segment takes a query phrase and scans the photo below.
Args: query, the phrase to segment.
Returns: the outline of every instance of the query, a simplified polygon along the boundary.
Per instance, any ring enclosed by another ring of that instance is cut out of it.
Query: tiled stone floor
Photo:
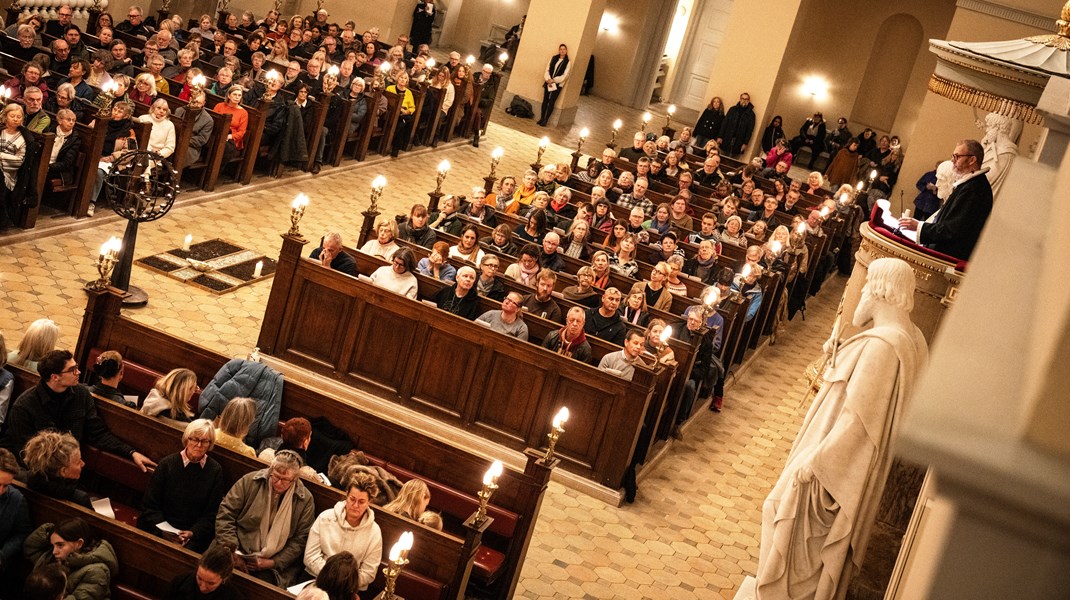
[[[803,369],[817,354],[830,329],[842,281],[832,279],[818,298],[811,300],[806,321],[796,320],[729,391],[723,414],[702,413],[686,428],[685,437],[641,484],[637,503],[617,509],[553,483],[547,495],[516,594],[525,598],[732,598],[744,575],[755,571],[760,533],[760,504],[775,480],[805,412]],[[358,164],[351,161],[314,177],[299,173],[276,181],[257,177],[248,188],[227,183],[212,197],[190,192],[166,218],[141,225],[136,252],[138,258],[178,247],[188,232],[197,241],[220,237],[273,256],[280,246],[279,235],[289,227],[289,203],[299,191],[312,197],[301,229],[310,240],[335,229],[354,244],[372,179],[382,172],[389,181],[380,205],[385,216],[403,212],[414,202],[425,202],[435,183],[435,167],[445,158],[453,164],[443,191],[465,194],[488,173],[491,150],[498,145],[506,150],[497,174],[521,174],[535,158],[538,138],[547,134],[553,142],[542,162],[567,161],[583,125],[593,130],[587,149],[597,153],[609,137],[609,125],[617,116],[636,127],[641,112],[585,97],[575,126],[569,129],[541,129],[532,122],[511,118],[499,109],[479,149],[464,144],[413,153],[396,160],[376,159]],[[73,346],[85,305],[80,283],[96,276],[94,262],[99,245],[111,235],[122,236],[125,223],[102,208],[94,219],[76,223],[68,219],[51,219],[39,230],[0,237],[0,324],[10,349],[15,347],[27,324],[45,315],[61,325],[63,346]],[[233,356],[245,356],[255,343],[271,279],[219,297],[135,265],[131,281],[151,294],[148,307],[127,311],[133,318]]]

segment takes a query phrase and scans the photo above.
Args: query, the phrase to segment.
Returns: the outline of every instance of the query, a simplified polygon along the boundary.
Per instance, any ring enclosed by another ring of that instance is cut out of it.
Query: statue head
[[[946,200],[952,192],[952,185],[957,179],[952,161],[948,160],[940,163],[936,169],[936,176],[937,196],[942,200]]]
[[[855,325],[861,327],[872,319],[877,304],[885,304],[907,313],[912,310],[915,286],[915,276],[909,264],[898,258],[878,258],[869,263],[867,279],[862,291],[861,299],[856,309],[853,320]]]

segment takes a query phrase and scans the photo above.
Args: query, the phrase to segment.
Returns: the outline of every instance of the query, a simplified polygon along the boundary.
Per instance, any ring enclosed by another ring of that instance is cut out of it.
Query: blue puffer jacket
[[[283,376],[264,364],[240,359],[232,359],[223,366],[201,393],[199,400],[200,418],[214,419],[221,414],[227,403],[232,399],[238,397],[249,397],[256,401],[256,418],[245,440],[248,445],[257,448],[261,439],[276,435],[283,389]]]

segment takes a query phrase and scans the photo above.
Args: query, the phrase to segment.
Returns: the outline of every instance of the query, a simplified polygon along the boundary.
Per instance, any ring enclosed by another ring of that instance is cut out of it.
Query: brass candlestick
[[[309,203],[309,199],[305,194],[301,193],[293,200],[290,218],[291,222],[291,228],[286,235],[297,237],[301,236],[299,229],[299,223],[303,217],[305,210]]]
[[[489,500],[494,492],[498,487],[497,482],[503,470],[503,464],[499,461],[495,461],[486,473],[483,480],[483,487],[477,495],[479,499],[479,505],[477,513],[473,522],[476,527],[480,525],[487,519],[487,508]]]
[[[641,132],[646,133],[646,128],[650,121],[651,121],[652,117],[651,113],[645,112],[642,117],[641,128]]]
[[[442,193],[441,189],[450,168],[450,164],[448,160],[444,160],[439,164],[436,179],[436,187],[434,193],[440,195]]]
[[[372,181],[372,188],[370,196],[370,205],[367,211],[378,213],[377,201],[381,196],[386,184],[386,180],[383,175],[379,175]]]
[[[504,154],[504,150],[500,147],[497,147],[492,153],[490,166],[490,170],[488,178],[492,180],[496,179],[496,169],[500,161]]]
[[[547,435],[548,441],[548,449],[544,457],[544,462],[551,462],[554,458],[554,452],[556,444],[560,436],[565,431],[559,426],[553,426]]]
[[[119,239],[115,237],[111,237],[102,247],[96,263],[99,279],[89,284],[88,288],[94,290],[101,290],[105,289],[111,285],[111,279],[114,268],[118,261],[118,254],[121,248],[121,243]]]

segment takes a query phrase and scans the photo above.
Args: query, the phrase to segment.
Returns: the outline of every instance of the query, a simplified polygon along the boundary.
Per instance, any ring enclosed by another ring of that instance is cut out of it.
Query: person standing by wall
[[[558,54],[550,59],[545,73],[543,86],[544,90],[543,100],[541,108],[541,116],[538,122],[539,126],[546,126],[562,89],[568,78],[570,71],[570,61],[566,44],[560,44]]]

